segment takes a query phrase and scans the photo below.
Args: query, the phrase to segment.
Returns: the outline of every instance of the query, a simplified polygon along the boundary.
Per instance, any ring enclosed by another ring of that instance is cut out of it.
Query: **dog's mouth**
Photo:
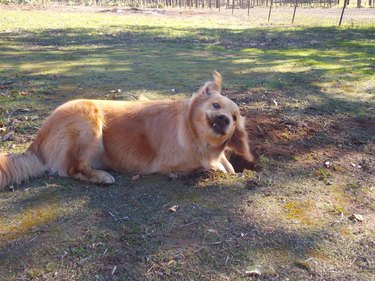
[[[226,135],[228,127],[230,123],[230,121],[228,117],[224,115],[216,115],[212,117],[207,116],[207,121],[210,128],[217,134],[222,136]]]

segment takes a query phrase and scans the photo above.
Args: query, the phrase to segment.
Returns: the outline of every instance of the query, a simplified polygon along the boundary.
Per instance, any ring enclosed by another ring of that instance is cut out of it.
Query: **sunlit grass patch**
[[[6,237],[5,241],[6,240],[13,239],[33,230],[33,228],[37,227],[44,224],[48,223],[56,219],[59,215],[58,209],[56,204],[52,204],[51,202],[47,202],[44,206],[40,206],[33,208],[29,208],[25,210],[12,219],[11,223],[6,223],[5,221],[1,222],[2,228],[1,226],[2,231],[1,235]]]
[[[172,180],[165,176],[147,175],[133,180],[134,175],[113,173],[117,183],[106,187],[93,185],[71,179],[47,176],[0,193],[0,271],[6,280],[30,279],[69,280],[147,279],[248,280],[246,272],[259,265],[264,278],[305,280],[313,278],[340,280],[366,279],[371,271],[372,250],[373,186],[373,88],[373,29],[369,23],[351,28],[326,26],[326,22],[314,26],[311,18],[299,27],[284,23],[257,25],[260,19],[232,16],[224,13],[193,15],[160,15],[97,13],[71,13],[52,11],[7,11],[0,17],[0,111],[0,137],[14,130],[14,139],[0,142],[0,152],[21,152],[25,150],[44,120],[55,107],[70,99],[83,98],[122,100],[136,100],[143,96],[152,99],[176,99],[188,97],[210,79],[213,70],[219,70],[224,76],[223,93],[240,105],[242,115],[246,116],[250,147],[256,157],[256,171],[245,171],[241,174],[229,175],[218,172],[185,176]],[[347,219],[353,213],[363,214],[364,222],[355,222]],[[352,159],[349,153],[354,151],[358,154]],[[333,165],[324,164],[328,159]]]
[[[55,222],[64,216],[68,216],[74,213],[77,208],[81,208],[85,203],[84,201],[77,201],[73,204],[73,208],[68,208],[59,202],[58,203],[58,198],[54,192],[50,192],[50,194],[41,195],[37,203],[28,205],[15,214],[8,217],[2,217],[0,220],[0,234],[2,237],[0,238],[1,244],[6,243],[15,239],[18,239],[25,235],[29,235],[31,233],[40,231],[40,228],[47,225]]]

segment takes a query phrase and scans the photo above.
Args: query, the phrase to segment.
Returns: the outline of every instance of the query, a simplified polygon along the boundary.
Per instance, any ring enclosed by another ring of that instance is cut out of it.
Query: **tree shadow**
[[[240,206],[254,196],[257,191],[222,185],[215,185],[197,189],[191,180],[182,180],[172,181],[160,176],[142,177],[138,182],[133,182],[127,177],[119,178],[117,185],[106,188],[82,184],[71,181],[57,180],[56,187],[40,188],[40,184],[29,184],[27,188],[38,190],[24,199],[11,199],[12,208],[15,214],[21,209],[33,211],[38,205],[45,206],[46,202],[51,201],[51,194],[58,199],[59,216],[27,230],[19,236],[2,243],[0,250],[0,269],[5,277],[10,278],[12,272],[20,278],[42,277],[63,279],[73,274],[79,279],[91,278],[96,275],[107,280],[129,279],[136,280],[157,280],[166,278],[184,280],[191,278],[202,278],[206,280],[224,275],[240,277],[246,267],[257,264],[270,253],[284,256],[288,263],[308,259],[311,253],[320,249],[322,240],[332,233],[324,227],[302,231],[295,231],[276,226],[275,221],[267,222],[255,215],[251,209],[244,213]],[[268,265],[273,271],[266,274],[269,278],[277,274],[280,280],[292,273],[305,278],[311,274],[310,270],[283,269],[274,262]],[[177,211],[173,212],[168,209],[173,205],[177,205]],[[116,265],[116,274],[110,273]],[[69,207],[75,211],[67,213]],[[79,202],[85,202],[78,208]]]
[[[36,96],[16,97],[11,104],[34,103],[36,112],[41,112],[37,105],[48,103],[50,109],[68,99],[79,97],[105,98],[110,89],[123,88],[125,94],[119,98],[128,99],[140,91],[157,91],[172,98],[176,92],[184,94],[195,92],[209,78],[209,72],[216,69],[222,72],[226,80],[225,93],[240,105],[247,121],[250,143],[258,157],[258,164],[281,178],[279,186],[286,185],[301,177],[306,181],[315,178],[314,170],[322,166],[322,158],[306,161],[303,166],[296,158],[335,146],[340,147],[328,157],[335,160],[352,152],[362,152],[374,142],[373,100],[347,98],[324,91],[320,83],[342,78],[353,83],[372,78],[374,47],[367,42],[374,37],[374,29],[368,28],[343,30],[335,28],[308,28],[289,30],[256,29],[252,30],[200,29],[190,30],[182,36],[174,36],[173,30],[140,26],[128,31],[98,33],[95,29],[46,30],[36,33],[1,33],[0,37],[13,43],[0,47],[5,68],[0,72],[11,84],[4,91],[24,88],[22,81],[30,81]],[[267,261],[270,269],[264,278],[280,280],[293,276],[301,280],[326,277],[323,271],[333,265],[329,262],[322,270],[310,267],[304,262],[334,240],[333,250],[340,254],[340,245],[345,244],[345,236],[337,234],[340,229],[331,226],[330,220],[311,226],[293,228],[287,223],[279,224],[278,217],[263,217],[263,210],[253,202],[263,194],[278,202],[280,196],[288,197],[289,193],[282,189],[276,190],[263,182],[221,182],[200,186],[202,179],[172,181],[160,176],[148,176],[134,182],[127,176],[118,176],[116,185],[104,188],[63,179],[44,179],[26,185],[14,197],[2,194],[2,198],[7,197],[2,212],[4,218],[22,219],[29,211],[33,216],[44,215],[42,211],[32,213],[34,209],[41,210],[51,203],[58,210],[45,209],[53,214],[8,238],[3,232],[0,250],[0,271],[11,278],[26,278],[39,277],[67,279],[74,274],[81,280],[92,278],[96,275],[106,280],[217,279],[227,276],[238,278],[245,277],[245,268]],[[307,70],[274,70],[281,64],[305,61],[306,52],[309,57]],[[358,278],[358,271],[331,274],[342,279]],[[334,73],[327,66],[334,62],[338,65]],[[259,163],[265,158],[272,159],[272,163]],[[178,205],[176,213],[168,209],[173,205]],[[285,168],[289,166],[290,175],[285,178]],[[353,70],[357,75],[347,74],[346,69]],[[8,97],[0,97],[3,103]]]

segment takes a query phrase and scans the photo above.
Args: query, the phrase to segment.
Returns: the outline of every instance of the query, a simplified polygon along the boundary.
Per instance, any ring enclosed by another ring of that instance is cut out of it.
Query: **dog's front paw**
[[[104,171],[96,170],[94,176],[89,180],[96,183],[106,184],[107,185],[115,183],[115,180],[113,176],[112,176],[108,173]]]

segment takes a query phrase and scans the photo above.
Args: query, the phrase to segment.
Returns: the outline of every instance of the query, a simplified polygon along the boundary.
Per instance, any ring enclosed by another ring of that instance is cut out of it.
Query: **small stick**
[[[198,222],[195,221],[190,223],[188,223],[180,226],[183,227],[188,226],[194,224]]]
[[[112,271],[112,276],[114,274],[117,268],[117,266],[115,265]]]
[[[39,236],[36,236],[34,237],[30,240],[27,242],[27,244],[31,242],[37,238]]]
[[[148,273],[155,267],[155,263],[148,269],[147,273]]]
[[[108,210],[108,213],[112,216],[115,221],[117,221],[117,219],[113,213],[110,213],[112,212]]]

